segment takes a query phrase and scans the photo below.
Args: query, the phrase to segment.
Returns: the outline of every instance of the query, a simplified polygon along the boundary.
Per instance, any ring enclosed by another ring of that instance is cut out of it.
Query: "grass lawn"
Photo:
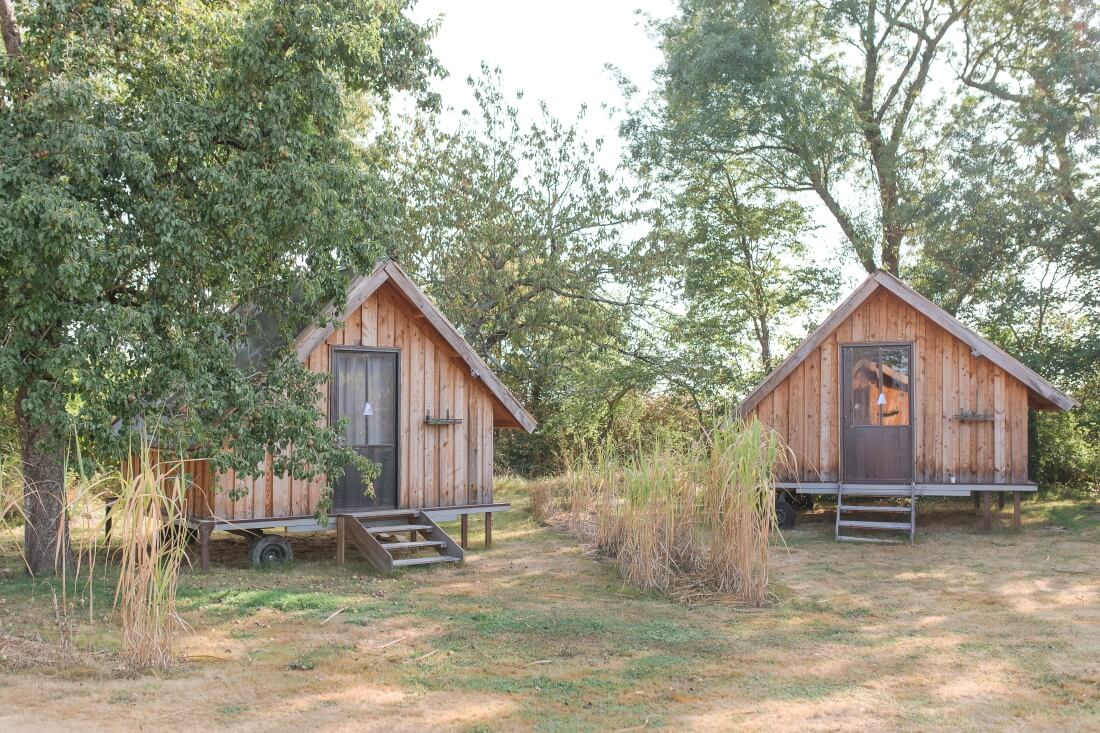
[[[185,574],[179,603],[192,632],[183,638],[184,663],[167,674],[131,676],[112,669],[113,628],[109,583],[97,588],[94,625],[79,607],[73,618],[77,655],[63,667],[11,638],[56,640],[52,587],[29,582],[11,559],[0,570],[0,685],[0,730],[150,730],[196,725],[209,729],[260,730],[506,731],[639,730],[1100,730],[1100,505],[1092,502],[1025,503],[1025,527],[1013,532],[1007,510],[992,533],[978,530],[978,518],[964,501],[921,506],[916,546],[835,544],[829,511],[808,514],[773,552],[774,605],[758,611],[721,605],[686,606],[624,586],[613,564],[593,558],[571,538],[538,526],[530,519],[523,496],[511,496],[515,510],[496,519],[493,548],[482,550],[477,531],[465,566],[410,570],[395,577],[379,577],[359,558],[341,568],[332,563],[332,536],[291,537],[300,561],[277,572],[246,568],[242,540],[229,536],[216,540],[212,572]]]

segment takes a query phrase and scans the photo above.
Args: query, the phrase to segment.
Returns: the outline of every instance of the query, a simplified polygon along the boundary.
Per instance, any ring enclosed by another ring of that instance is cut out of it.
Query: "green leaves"
[[[130,426],[155,430],[162,444],[183,447],[246,473],[258,471],[266,450],[279,455],[277,470],[302,476],[322,469],[337,475],[349,457],[315,410],[318,382],[283,350],[261,371],[240,371],[233,360],[257,311],[270,314],[281,326],[283,342],[319,312],[320,303],[343,296],[346,268],[369,268],[393,234],[385,223],[390,201],[376,165],[348,127],[361,111],[363,94],[383,103],[395,89],[427,96],[427,78],[437,68],[426,47],[430,31],[405,18],[406,2],[231,3],[111,2],[48,2],[22,7],[23,56],[0,62],[0,127],[6,131],[0,154],[0,320],[7,325],[0,351],[0,386],[27,390],[25,405],[37,421],[65,436],[65,395],[77,394],[84,404],[75,419],[86,448],[106,462],[128,449]]]

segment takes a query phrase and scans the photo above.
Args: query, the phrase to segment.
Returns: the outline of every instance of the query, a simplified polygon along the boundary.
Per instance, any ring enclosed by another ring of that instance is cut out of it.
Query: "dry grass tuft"
[[[692,439],[676,433],[661,436],[652,444],[625,458],[603,447],[584,453],[570,461],[563,486],[545,483],[536,488],[531,500],[541,513],[560,506],[567,528],[595,544],[602,551],[617,558],[625,578],[639,587],[659,590],[686,599],[696,599],[704,593],[730,594],[739,603],[756,607],[768,601],[768,548],[775,525],[774,497],[771,487],[777,471],[788,461],[788,453],[777,435],[755,419],[748,423],[720,420],[704,435]]]
[[[138,447],[126,469],[85,477],[80,469],[67,477],[67,506],[74,561],[72,568],[63,564],[59,598],[55,598],[54,609],[60,642],[37,642],[6,637],[7,648],[17,650],[21,645],[48,644],[53,647],[50,657],[65,658],[73,656],[70,628],[78,594],[91,623],[95,615],[93,580],[109,571],[109,563],[118,562],[114,604],[119,612],[122,641],[121,662],[130,669],[165,668],[172,664],[176,637],[184,626],[175,609],[179,570],[186,556],[185,504],[187,479],[180,461],[162,461],[162,454],[147,441]],[[24,522],[22,485],[18,492],[6,491],[0,513],[4,529],[21,527]],[[0,552],[24,556],[19,531],[0,532],[5,541]],[[104,542],[109,503],[111,528],[111,543]],[[77,469],[81,468],[78,450]]]

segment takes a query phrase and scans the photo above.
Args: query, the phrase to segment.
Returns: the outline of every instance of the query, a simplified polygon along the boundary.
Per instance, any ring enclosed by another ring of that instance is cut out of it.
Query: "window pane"
[[[881,413],[881,424],[891,426],[904,426],[909,424],[910,420],[909,408],[910,404],[910,366],[909,349],[902,347],[884,347],[881,351],[880,364],[884,398]]]
[[[851,408],[852,422],[854,426],[880,425],[878,401],[880,395],[879,382],[878,347],[858,347],[851,350],[851,395],[852,403]]]
[[[370,353],[370,362],[367,392],[373,408],[373,415],[367,418],[369,445],[394,445],[396,422],[395,416],[396,400],[396,353]]]
[[[344,352],[335,352],[334,356],[336,364],[334,379],[334,388],[336,396],[336,419],[347,418],[347,424],[344,429],[344,436],[347,446],[362,446],[367,444],[366,423],[363,412],[367,397],[367,360],[364,354]]]

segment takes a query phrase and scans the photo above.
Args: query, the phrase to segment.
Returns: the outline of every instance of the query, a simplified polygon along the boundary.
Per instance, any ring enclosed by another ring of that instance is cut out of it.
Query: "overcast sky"
[[[651,75],[662,58],[654,42],[647,34],[645,19],[638,11],[660,17],[670,16],[676,8],[673,0],[556,0],[552,2],[531,2],[523,0],[420,0],[412,15],[419,20],[441,18],[441,27],[431,47],[451,76],[437,83],[445,105],[460,109],[474,105],[464,80],[469,76],[478,74],[482,61],[501,68],[507,92],[522,90],[525,95],[524,112],[533,113],[539,100],[544,100],[554,115],[566,122],[574,120],[582,105],[588,105],[585,128],[606,140],[610,157],[618,155],[617,124],[601,109],[601,105],[621,106],[621,94],[606,65],[615,65],[643,90],[651,89]]]

